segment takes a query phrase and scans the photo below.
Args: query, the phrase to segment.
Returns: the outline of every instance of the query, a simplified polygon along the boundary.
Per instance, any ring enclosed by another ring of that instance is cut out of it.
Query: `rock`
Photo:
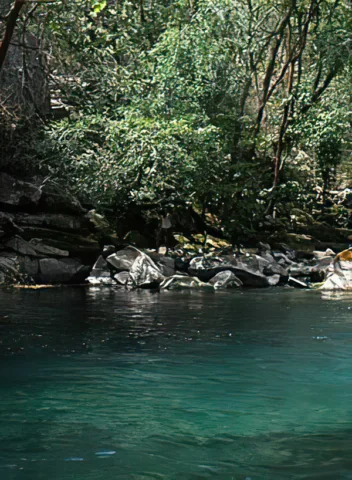
[[[127,285],[128,282],[130,278],[129,272],[125,271],[123,271],[114,275],[114,277],[113,277],[117,283],[123,285]]]
[[[75,278],[79,279],[79,272],[84,271],[84,267],[81,262],[75,259],[68,258],[62,259],[48,258],[44,258],[39,260],[39,264],[40,272],[38,276],[39,282],[47,284],[50,283],[64,283],[73,281]]]
[[[190,261],[189,273],[193,276],[197,276],[202,282],[207,282],[218,273],[227,270],[231,271],[240,279],[244,286],[259,287],[266,287],[270,285],[267,277],[258,271],[254,271],[241,262],[234,261],[234,265],[226,262],[222,263],[222,259],[215,257],[208,259],[204,259],[204,257],[196,257]],[[209,267],[208,265],[213,265]]]
[[[312,252],[316,249],[316,245],[320,245],[320,242],[309,235],[292,233],[288,233],[287,235],[287,239],[290,245],[291,246],[296,250],[300,250],[305,251]]]
[[[283,266],[278,263],[274,261],[274,263],[269,264],[266,268],[265,266],[263,273],[266,275],[278,275],[281,277],[282,281],[287,281],[289,275],[287,270]]]
[[[318,260],[320,260],[324,258],[328,257],[332,258],[335,257],[335,252],[331,249],[329,248],[325,250],[327,251],[321,252],[323,251],[313,251],[313,253],[314,257]]]
[[[7,233],[16,233],[21,231],[21,228],[15,223],[15,219],[14,215],[4,212],[0,212],[0,227],[4,235],[7,231]]]
[[[241,263],[246,265],[253,270],[258,271],[263,274],[264,268],[269,267],[270,263],[269,261],[265,259],[261,256],[254,254],[252,255],[247,255],[241,256],[240,255],[239,260]]]
[[[153,288],[158,286],[165,278],[150,257],[140,251],[140,254],[135,260],[133,264],[130,269],[130,279],[133,285],[133,286],[143,288]]]
[[[196,277],[193,277],[181,275],[173,275],[175,276],[165,279],[160,285],[160,289],[166,289],[187,288],[212,287],[210,284],[202,282]]]
[[[293,262],[294,264],[293,260],[295,257],[296,256],[292,255],[289,256],[281,252],[273,252],[274,259],[279,263],[283,265],[285,264],[287,265],[291,265]]]
[[[0,271],[4,273],[5,275],[16,276],[18,275],[18,260],[16,255],[11,256],[8,254],[2,254],[0,257]]]
[[[218,267],[224,264],[224,260],[220,258],[215,256],[207,257],[202,256],[198,256],[191,259],[189,264],[188,273],[192,276],[198,276],[204,272]],[[216,274],[212,275],[213,276]]]
[[[78,216],[59,214],[47,213],[35,214],[19,213],[15,215],[15,220],[18,225],[22,227],[27,226],[49,228],[66,231],[83,232],[84,230],[89,234],[88,223],[82,216]]]
[[[129,246],[124,249],[117,252],[111,255],[106,258],[107,262],[113,266],[117,271],[121,271],[130,270],[136,258],[140,256],[141,252],[134,247]]]
[[[154,253],[149,253],[150,258],[151,258],[165,277],[169,277],[174,275],[176,270],[175,265],[175,260],[169,257],[164,256],[153,252]]]
[[[167,247],[163,246],[160,246],[158,249],[158,254],[162,255],[166,255],[167,253]]]
[[[271,246],[268,244],[263,242],[259,242],[258,245],[258,249],[261,255],[262,254],[267,252],[271,252]]]
[[[82,206],[78,200],[60,185],[53,182],[46,182],[41,187],[41,192],[40,205],[39,205],[42,210],[54,213],[64,213],[76,215],[76,214],[81,215],[87,212]]]
[[[338,254],[329,268],[326,280],[320,288],[323,290],[352,290],[352,248],[343,251]]]
[[[73,256],[97,255],[100,251],[100,245],[96,238],[92,235],[81,235],[69,232],[59,232],[55,230],[36,227],[23,227],[23,233],[20,235],[25,239],[29,240],[33,238],[41,238],[45,244],[62,250],[66,250]]]
[[[288,270],[290,277],[292,277],[309,276],[311,272],[311,266],[308,265],[302,262],[300,263],[295,263],[291,265],[288,269]]]
[[[234,287],[241,287],[242,283],[236,276],[232,271],[226,270],[222,272],[220,272],[213,277],[209,282],[214,288],[215,289]]]
[[[309,288],[308,284],[302,281],[297,279],[298,278],[289,277],[288,282],[289,285],[293,287],[300,288]]]
[[[111,277],[111,273],[107,261],[101,256],[99,256],[92,269],[90,273],[90,277],[99,278],[104,278]]]
[[[34,278],[38,275],[39,271],[39,261],[37,258],[33,258],[28,256],[25,256],[23,262],[23,269],[24,273],[31,277],[35,277]]]
[[[34,247],[30,245],[31,244],[19,236],[15,236],[5,243],[5,246],[15,251],[24,255],[30,255],[35,257],[39,255],[38,254]]]
[[[107,271],[109,271],[109,265],[105,259],[104,259],[102,255],[100,255],[96,261],[93,267],[93,269],[103,269]]]
[[[188,258],[184,258],[178,257],[175,260],[175,269],[180,272],[187,272],[189,267],[190,261]]]
[[[268,282],[270,286],[274,286],[278,285],[281,279],[281,276],[278,274],[274,274],[274,275],[267,277]]]
[[[43,240],[34,238],[29,241],[29,245],[33,247],[38,254],[53,256],[65,257],[69,256],[69,252],[67,250],[63,250],[50,246],[43,244]]]
[[[22,181],[4,173],[0,173],[0,203],[7,205],[16,207],[21,206],[30,206],[37,205],[41,197],[42,193],[41,189],[37,186],[28,182]]]

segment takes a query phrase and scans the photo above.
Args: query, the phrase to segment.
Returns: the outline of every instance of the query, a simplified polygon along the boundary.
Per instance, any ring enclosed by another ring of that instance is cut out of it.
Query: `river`
[[[108,288],[55,288],[38,290],[0,290],[0,480],[160,480],[225,479],[229,480],[352,479],[352,295],[324,296],[317,292],[282,289],[217,291],[129,292]]]

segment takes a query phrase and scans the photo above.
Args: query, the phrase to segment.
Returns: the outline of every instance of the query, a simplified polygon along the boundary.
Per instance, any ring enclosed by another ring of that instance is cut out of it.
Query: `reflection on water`
[[[188,291],[159,293],[148,291],[127,292],[123,290],[68,288],[67,289],[0,291],[0,396],[0,480],[26,480],[199,479],[206,478],[246,480],[287,479],[352,479],[352,297],[348,295],[323,296],[317,292],[303,292],[283,289],[215,292]]]

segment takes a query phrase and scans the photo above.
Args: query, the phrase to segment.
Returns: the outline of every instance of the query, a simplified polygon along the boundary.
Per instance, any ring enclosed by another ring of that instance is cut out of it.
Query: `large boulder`
[[[99,256],[92,269],[88,278],[88,282],[93,284],[100,283],[106,284],[107,283],[106,279],[111,277],[111,273],[108,262],[102,257],[104,256]],[[101,279],[98,282],[97,279]]]
[[[84,280],[85,276],[85,266],[78,260],[70,258],[57,259],[53,258],[44,258],[39,260],[39,264],[40,272],[38,276],[38,281],[45,284],[54,283],[66,283],[75,281]]]
[[[40,188],[41,192],[40,205],[39,204],[40,209],[47,212],[58,213],[63,213],[77,215],[81,215],[87,212],[86,211],[77,199],[60,185],[53,182],[44,182]]]
[[[225,271],[217,273],[209,282],[212,286],[213,284],[214,289],[220,289],[232,287],[240,287],[243,285],[241,281],[236,276],[232,271],[226,270]]]
[[[151,288],[158,287],[162,283],[165,278],[159,269],[150,257],[144,253],[140,252],[139,256],[135,260],[133,264],[130,269],[130,281],[134,287],[147,288]]]
[[[220,258],[202,259],[202,257],[195,257],[190,263],[189,272],[192,276],[196,276],[203,282],[209,282],[217,273],[225,271],[231,271],[240,279],[244,286],[255,287],[266,287],[271,285],[267,277],[260,272],[252,269],[240,261],[233,261],[233,263],[228,263]]]
[[[149,253],[150,258],[151,258],[165,277],[169,277],[174,275],[176,270],[175,261],[173,258],[168,257],[152,252],[154,253]]]
[[[326,290],[352,290],[352,248],[343,251],[337,255],[328,269],[327,277],[324,283],[321,287],[321,289]]]
[[[111,265],[118,271],[123,271],[130,270],[136,258],[140,256],[141,252],[137,249],[130,246],[110,255],[106,258],[107,262]]]

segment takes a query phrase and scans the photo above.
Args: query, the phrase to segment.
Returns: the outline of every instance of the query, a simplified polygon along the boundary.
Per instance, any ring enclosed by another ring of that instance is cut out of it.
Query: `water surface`
[[[352,296],[322,297],[320,293],[283,289],[237,291],[127,292],[118,289],[64,288],[32,291],[24,290],[0,290],[0,480],[19,480],[226,479],[231,480],[352,479]]]

